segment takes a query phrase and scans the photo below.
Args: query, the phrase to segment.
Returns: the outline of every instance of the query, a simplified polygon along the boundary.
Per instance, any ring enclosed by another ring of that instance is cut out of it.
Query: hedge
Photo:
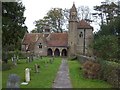
[[[111,84],[114,88],[120,88],[120,63],[117,63],[112,61],[108,61],[100,59],[96,58],[98,59],[94,59],[92,60],[92,57],[89,57],[79,56],[77,57],[79,62],[83,64],[87,61],[89,60],[95,61],[96,60],[96,62],[100,63],[101,67],[101,68],[98,79],[100,79],[106,81]]]

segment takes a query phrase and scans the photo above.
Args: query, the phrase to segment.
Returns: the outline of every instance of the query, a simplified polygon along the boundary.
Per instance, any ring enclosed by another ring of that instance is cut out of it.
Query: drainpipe
[[[84,30],[84,36],[83,47],[83,55],[85,55],[85,28]]]

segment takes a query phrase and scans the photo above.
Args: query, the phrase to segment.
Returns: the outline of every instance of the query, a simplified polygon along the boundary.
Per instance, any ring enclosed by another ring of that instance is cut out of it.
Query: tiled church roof
[[[84,20],[82,20],[78,22],[78,24],[77,28],[80,29],[93,29],[92,25],[91,27],[89,23]]]
[[[51,47],[58,46],[67,46],[68,38],[68,34],[66,33],[52,33],[47,37],[50,39],[46,39],[44,38],[42,33],[30,33],[26,34],[22,42],[22,44],[26,44],[29,45],[28,50],[33,50],[34,48],[34,46],[38,39],[41,38],[45,40],[42,40],[46,42],[44,43],[48,44],[46,45]]]
[[[24,37],[22,43],[23,44],[29,44],[37,41],[39,37],[40,37],[44,34],[38,33],[27,33]]]
[[[57,46],[67,46],[68,38],[68,34],[66,33],[51,33],[49,37],[49,40],[47,41],[47,45],[52,47]]]
[[[31,50],[29,51],[34,50],[34,47],[38,39],[42,37],[44,35],[40,33],[28,33],[26,34],[25,35],[23,39],[22,44],[25,45],[25,44],[28,45],[28,49],[26,50]]]

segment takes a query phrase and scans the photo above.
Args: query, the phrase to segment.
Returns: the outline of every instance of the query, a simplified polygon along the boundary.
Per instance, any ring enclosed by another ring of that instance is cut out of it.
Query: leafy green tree
[[[105,59],[105,60],[116,59],[117,57],[118,43],[117,44],[118,40],[117,37],[112,35],[104,36],[106,35],[102,36],[98,38],[94,41],[94,54],[99,57]]]
[[[40,32],[43,32],[43,30],[46,24],[48,24],[53,32],[58,32],[56,33],[63,32],[64,31],[63,26],[63,25],[65,21],[64,22],[63,10],[60,8],[52,8],[52,9],[48,11],[47,15],[42,19],[40,19],[36,21],[35,22],[36,30],[35,28],[36,32],[42,33]]]
[[[46,27],[46,24],[50,23],[48,22],[50,21],[48,16],[46,16],[42,19],[40,19],[34,22],[36,27],[35,29],[30,32],[38,33],[42,33],[44,29],[45,25]]]
[[[94,42],[94,46],[93,44],[95,53],[96,57],[97,56],[108,60],[113,59],[113,60],[116,59],[116,61],[119,61],[120,53],[120,18],[119,16],[109,22],[106,26],[106,24],[101,25],[101,30],[100,30],[96,33],[94,35],[94,39],[95,37]]]
[[[7,47],[9,51],[10,50],[20,49],[21,43],[21,41],[24,35],[27,31],[27,28],[24,23],[26,18],[23,16],[25,9],[25,8],[22,4],[22,2],[18,1],[20,2],[2,2],[2,43],[3,49]]]
[[[63,12],[61,8],[52,8],[47,14],[49,18],[51,27],[53,28],[51,29],[55,32],[63,32],[62,25],[63,27],[64,20],[63,13],[61,12]]]
[[[110,20],[112,21],[107,24],[104,24],[100,26],[102,28],[96,33],[95,34],[95,39],[104,35],[114,35],[118,37],[120,36],[120,17],[119,16],[115,18],[116,19]]]

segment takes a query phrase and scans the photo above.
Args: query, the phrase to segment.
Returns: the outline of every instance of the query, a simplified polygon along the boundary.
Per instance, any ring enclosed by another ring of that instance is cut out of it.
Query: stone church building
[[[22,51],[27,52],[31,52],[35,54],[33,55],[42,56],[72,56],[81,54],[82,55],[86,55],[91,56],[92,54],[92,48],[91,50],[90,45],[93,40],[93,28],[88,22],[84,20],[78,21],[77,12],[75,5],[74,3],[71,9],[70,8],[69,24],[69,28],[68,32],[60,33],[51,33],[50,30],[49,25],[46,25],[46,26],[43,33],[26,33],[22,41]]]

